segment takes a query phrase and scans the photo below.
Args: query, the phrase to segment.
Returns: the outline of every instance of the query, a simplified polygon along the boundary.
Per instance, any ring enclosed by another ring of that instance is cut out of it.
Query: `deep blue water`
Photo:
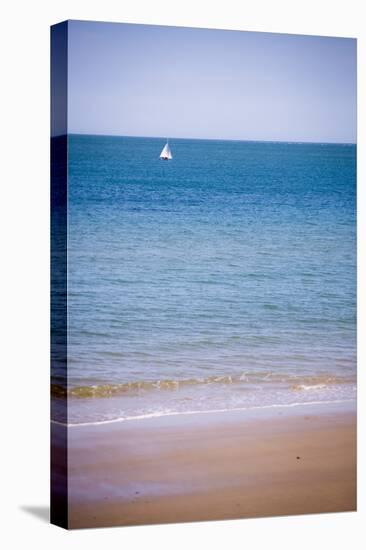
[[[356,147],[352,145],[188,140],[170,140],[173,161],[158,160],[165,141],[161,139],[70,135],[69,140],[68,219],[68,294],[69,334],[68,338],[69,384],[73,394],[71,418],[80,421],[176,411],[203,410],[310,400],[348,398],[354,390],[356,363]]]

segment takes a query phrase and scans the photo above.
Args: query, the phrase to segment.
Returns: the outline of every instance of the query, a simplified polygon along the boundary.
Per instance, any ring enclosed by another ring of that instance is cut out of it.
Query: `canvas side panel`
[[[67,442],[67,60],[68,23],[64,22],[51,27],[51,421],[51,523],[67,528],[68,524]]]

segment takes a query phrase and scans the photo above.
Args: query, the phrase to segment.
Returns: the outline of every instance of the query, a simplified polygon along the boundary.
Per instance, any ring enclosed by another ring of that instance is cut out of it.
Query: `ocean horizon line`
[[[222,138],[184,137],[140,135],[108,134],[100,133],[69,132],[55,135],[51,135],[51,139],[56,138],[72,136],[98,137],[115,138],[144,139],[168,140],[181,141],[206,141],[221,142],[266,143],[293,144],[306,145],[334,145],[357,146],[357,142],[345,141],[318,141],[284,140],[270,140]]]

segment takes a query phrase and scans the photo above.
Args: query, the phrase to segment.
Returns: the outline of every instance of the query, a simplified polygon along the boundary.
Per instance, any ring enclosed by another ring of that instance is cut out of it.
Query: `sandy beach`
[[[91,426],[69,428],[69,528],[77,528],[213,520],[299,514],[352,511],[356,509],[356,414],[354,405],[330,404],[268,410],[171,416]]]

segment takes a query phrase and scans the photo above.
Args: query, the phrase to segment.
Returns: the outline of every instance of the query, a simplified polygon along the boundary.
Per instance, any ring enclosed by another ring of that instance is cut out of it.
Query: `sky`
[[[117,135],[247,140],[333,142],[356,142],[356,40],[351,38],[339,38],[171,27],[125,24],[70,21],[68,27],[68,132],[75,133]]]

